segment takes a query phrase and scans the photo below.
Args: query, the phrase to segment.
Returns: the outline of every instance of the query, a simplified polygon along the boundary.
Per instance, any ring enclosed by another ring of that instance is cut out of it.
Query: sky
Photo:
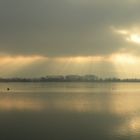
[[[77,74],[81,75],[88,74],[94,74],[100,77],[109,77],[132,78],[140,78],[140,4],[139,0],[86,0],[0,0],[0,73],[0,77],[37,77],[49,75],[56,75]]]

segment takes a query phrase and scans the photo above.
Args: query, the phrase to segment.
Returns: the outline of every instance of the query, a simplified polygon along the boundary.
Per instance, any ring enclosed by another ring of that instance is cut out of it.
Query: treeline
[[[0,82],[140,82],[140,79],[134,79],[136,78],[128,79],[112,78],[99,78],[98,76],[94,75],[68,75],[65,76],[61,75],[51,75],[53,76],[48,76],[37,78],[0,78]]]
[[[37,78],[0,78],[0,82],[72,82],[76,81],[74,82],[78,81],[76,82],[85,81],[95,81],[99,78],[97,76],[93,75],[83,75],[85,76],[77,75],[65,75],[67,76],[59,75],[52,75],[50,76],[51,75],[43,77]]]

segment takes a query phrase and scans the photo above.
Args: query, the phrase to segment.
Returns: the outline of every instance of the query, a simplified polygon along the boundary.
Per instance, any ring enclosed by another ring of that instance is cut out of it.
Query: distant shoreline
[[[107,80],[101,81],[38,81],[32,80],[28,81],[16,80],[18,81],[10,80],[6,81],[8,80],[2,80],[4,81],[0,81],[0,83],[19,83],[17,82],[22,83],[73,83],[71,82],[76,83],[140,83],[140,79],[139,81],[132,80],[128,80],[114,81],[105,81]]]
[[[126,78],[124,79],[112,77],[110,78],[111,77],[107,78],[101,78],[95,75],[68,75],[65,76],[61,75],[50,75],[52,76],[48,76],[36,78],[23,78],[17,77],[19,78],[15,77],[17,78],[0,78],[0,82],[96,82],[100,83],[111,82],[140,82],[140,79],[134,78]]]
[[[84,76],[76,75],[65,75],[67,76],[59,75],[51,75],[53,76],[48,76],[37,78],[19,78],[21,77],[17,78],[0,78],[0,82],[96,82],[100,83],[111,82],[140,82],[140,79],[134,78],[128,78],[124,79],[118,78],[113,78],[115,77],[111,78],[110,77],[108,78],[101,78],[95,75],[82,75]]]

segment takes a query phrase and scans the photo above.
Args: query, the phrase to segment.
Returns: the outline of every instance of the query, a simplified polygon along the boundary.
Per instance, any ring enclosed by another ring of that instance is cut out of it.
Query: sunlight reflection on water
[[[68,139],[86,139],[86,137],[90,137],[87,139],[106,139],[104,140],[112,139],[114,140],[119,138],[122,139],[134,139],[138,140],[140,137],[140,106],[139,102],[140,98],[140,83],[0,83],[0,120],[2,136],[0,138],[8,139],[8,135],[4,135],[7,133],[13,136],[14,139],[19,139],[19,136],[17,136],[16,131],[9,131],[7,132],[6,128],[7,126],[11,128],[15,126],[15,130],[18,127],[18,131],[20,135],[23,133],[28,134],[27,136],[23,135],[22,139],[38,139],[42,137],[44,139],[55,139],[59,138],[63,140],[69,137]],[[7,84],[11,91],[6,91]],[[13,126],[8,124],[15,124]]]

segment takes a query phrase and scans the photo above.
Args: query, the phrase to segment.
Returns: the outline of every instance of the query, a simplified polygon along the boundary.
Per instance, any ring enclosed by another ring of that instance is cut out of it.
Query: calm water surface
[[[0,83],[0,140],[140,140],[140,83]],[[6,91],[7,86],[12,90]]]

